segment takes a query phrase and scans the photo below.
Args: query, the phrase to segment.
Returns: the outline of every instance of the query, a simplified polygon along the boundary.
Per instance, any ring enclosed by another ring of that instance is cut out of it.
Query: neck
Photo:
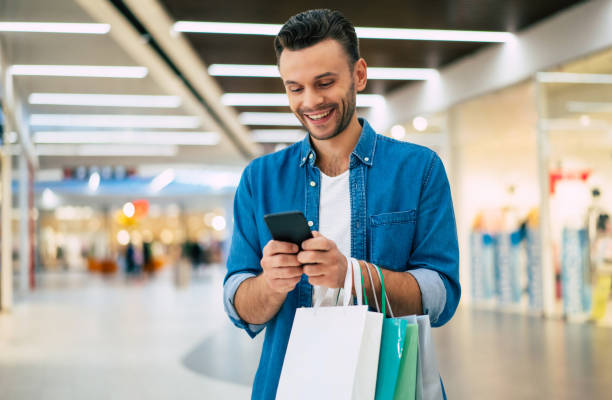
[[[331,139],[325,140],[318,140],[311,137],[311,142],[317,154],[317,165],[322,172],[329,176],[336,176],[342,173],[348,169],[350,160],[350,155],[357,144],[361,135],[362,128],[355,114],[347,128]]]

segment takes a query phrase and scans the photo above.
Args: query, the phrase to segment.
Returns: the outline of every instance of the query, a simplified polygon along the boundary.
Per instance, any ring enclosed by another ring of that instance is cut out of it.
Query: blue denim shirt
[[[374,263],[386,269],[410,272],[420,285],[424,313],[429,314],[433,326],[440,326],[447,322],[455,312],[460,296],[458,265],[459,259],[455,220],[449,185],[442,162],[434,152],[422,146],[398,141],[376,134],[367,121],[360,119],[362,135],[350,157],[351,235],[351,256]],[[304,140],[278,152],[255,159],[244,170],[234,201],[234,228],[224,284],[224,302],[226,311],[233,323],[253,337],[265,327],[266,331],[262,353],[252,390],[252,399],[274,399],[294,317],[297,307],[312,307],[312,287],[304,274],[293,291],[289,292],[277,315],[264,325],[253,325],[241,320],[234,307],[233,300],[238,287],[244,280],[261,273],[260,261],[263,247],[272,239],[263,219],[264,214],[297,210],[302,211],[314,230],[318,230],[320,186],[320,171],[316,165],[316,155],[307,136]]]

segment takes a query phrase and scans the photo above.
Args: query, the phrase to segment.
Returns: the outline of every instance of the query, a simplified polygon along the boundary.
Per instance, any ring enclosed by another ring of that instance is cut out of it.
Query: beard
[[[356,110],[356,100],[355,85],[353,81],[350,87],[342,99],[340,104],[336,103],[325,103],[316,109],[330,109],[338,114],[336,117],[336,124],[332,131],[331,135],[325,136],[319,136],[312,133],[308,127],[307,117],[304,116],[304,112],[311,112],[316,110],[310,110],[300,109],[296,114],[301,123],[308,133],[311,138],[319,140],[328,140],[337,136],[347,128]]]

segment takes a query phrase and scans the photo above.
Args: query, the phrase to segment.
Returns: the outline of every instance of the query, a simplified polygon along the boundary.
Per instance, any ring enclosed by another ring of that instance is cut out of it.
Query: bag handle
[[[389,312],[391,317],[394,318],[394,314],[392,310],[391,305],[387,296],[386,293],[384,282],[384,278],[379,267],[377,265],[373,264],[372,264],[375,268],[378,274],[381,284],[382,299],[382,303],[383,315],[386,316],[385,309],[385,301],[386,299],[386,304],[389,308]]]
[[[375,305],[376,303],[376,308],[377,312],[381,312],[377,297],[374,288],[374,284],[368,261],[364,263],[366,263],[366,268],[367,272],[370,282],[373,294]],[[365,287],[364,290],[365,292]]]
[[[362,288],[363,280],[362,276],[361,278],[357,275],[361,273],[361,269],[359,263],[355,258],[351,258],[352,270],[354,282],[355,294],[356,292],[357,305],[362,305],[363,303]],[[365,303],[367,306],[367,298]]]

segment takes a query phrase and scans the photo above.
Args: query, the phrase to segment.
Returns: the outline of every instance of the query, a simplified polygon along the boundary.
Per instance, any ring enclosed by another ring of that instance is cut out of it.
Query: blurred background
[[[224,2],[181,0],[0,0],[0,243],[0,399],[162,399],[173,398],[247,399],[256,368],[263,334],[253,340],[230,324],[222,307],[222,283],[233,220],[232,200],[242,170],[251,159],[301,140],[306,133],[290,111],[275,64],[273,37],[288,17],[310,8],[326,7],[341,10],[357,27],[361,51],[368,64],[368,86],[357,98],[357,109],[381,134],[430,147],[442,157],[452,186],[461,252],[460,273],[463,291],[460,307],[452,322],[434,331],[438,361],[449,398],[568,399],[601,398],[612,389],[612,221],[612,1],[376,1],[287,2],[235,0]]]

